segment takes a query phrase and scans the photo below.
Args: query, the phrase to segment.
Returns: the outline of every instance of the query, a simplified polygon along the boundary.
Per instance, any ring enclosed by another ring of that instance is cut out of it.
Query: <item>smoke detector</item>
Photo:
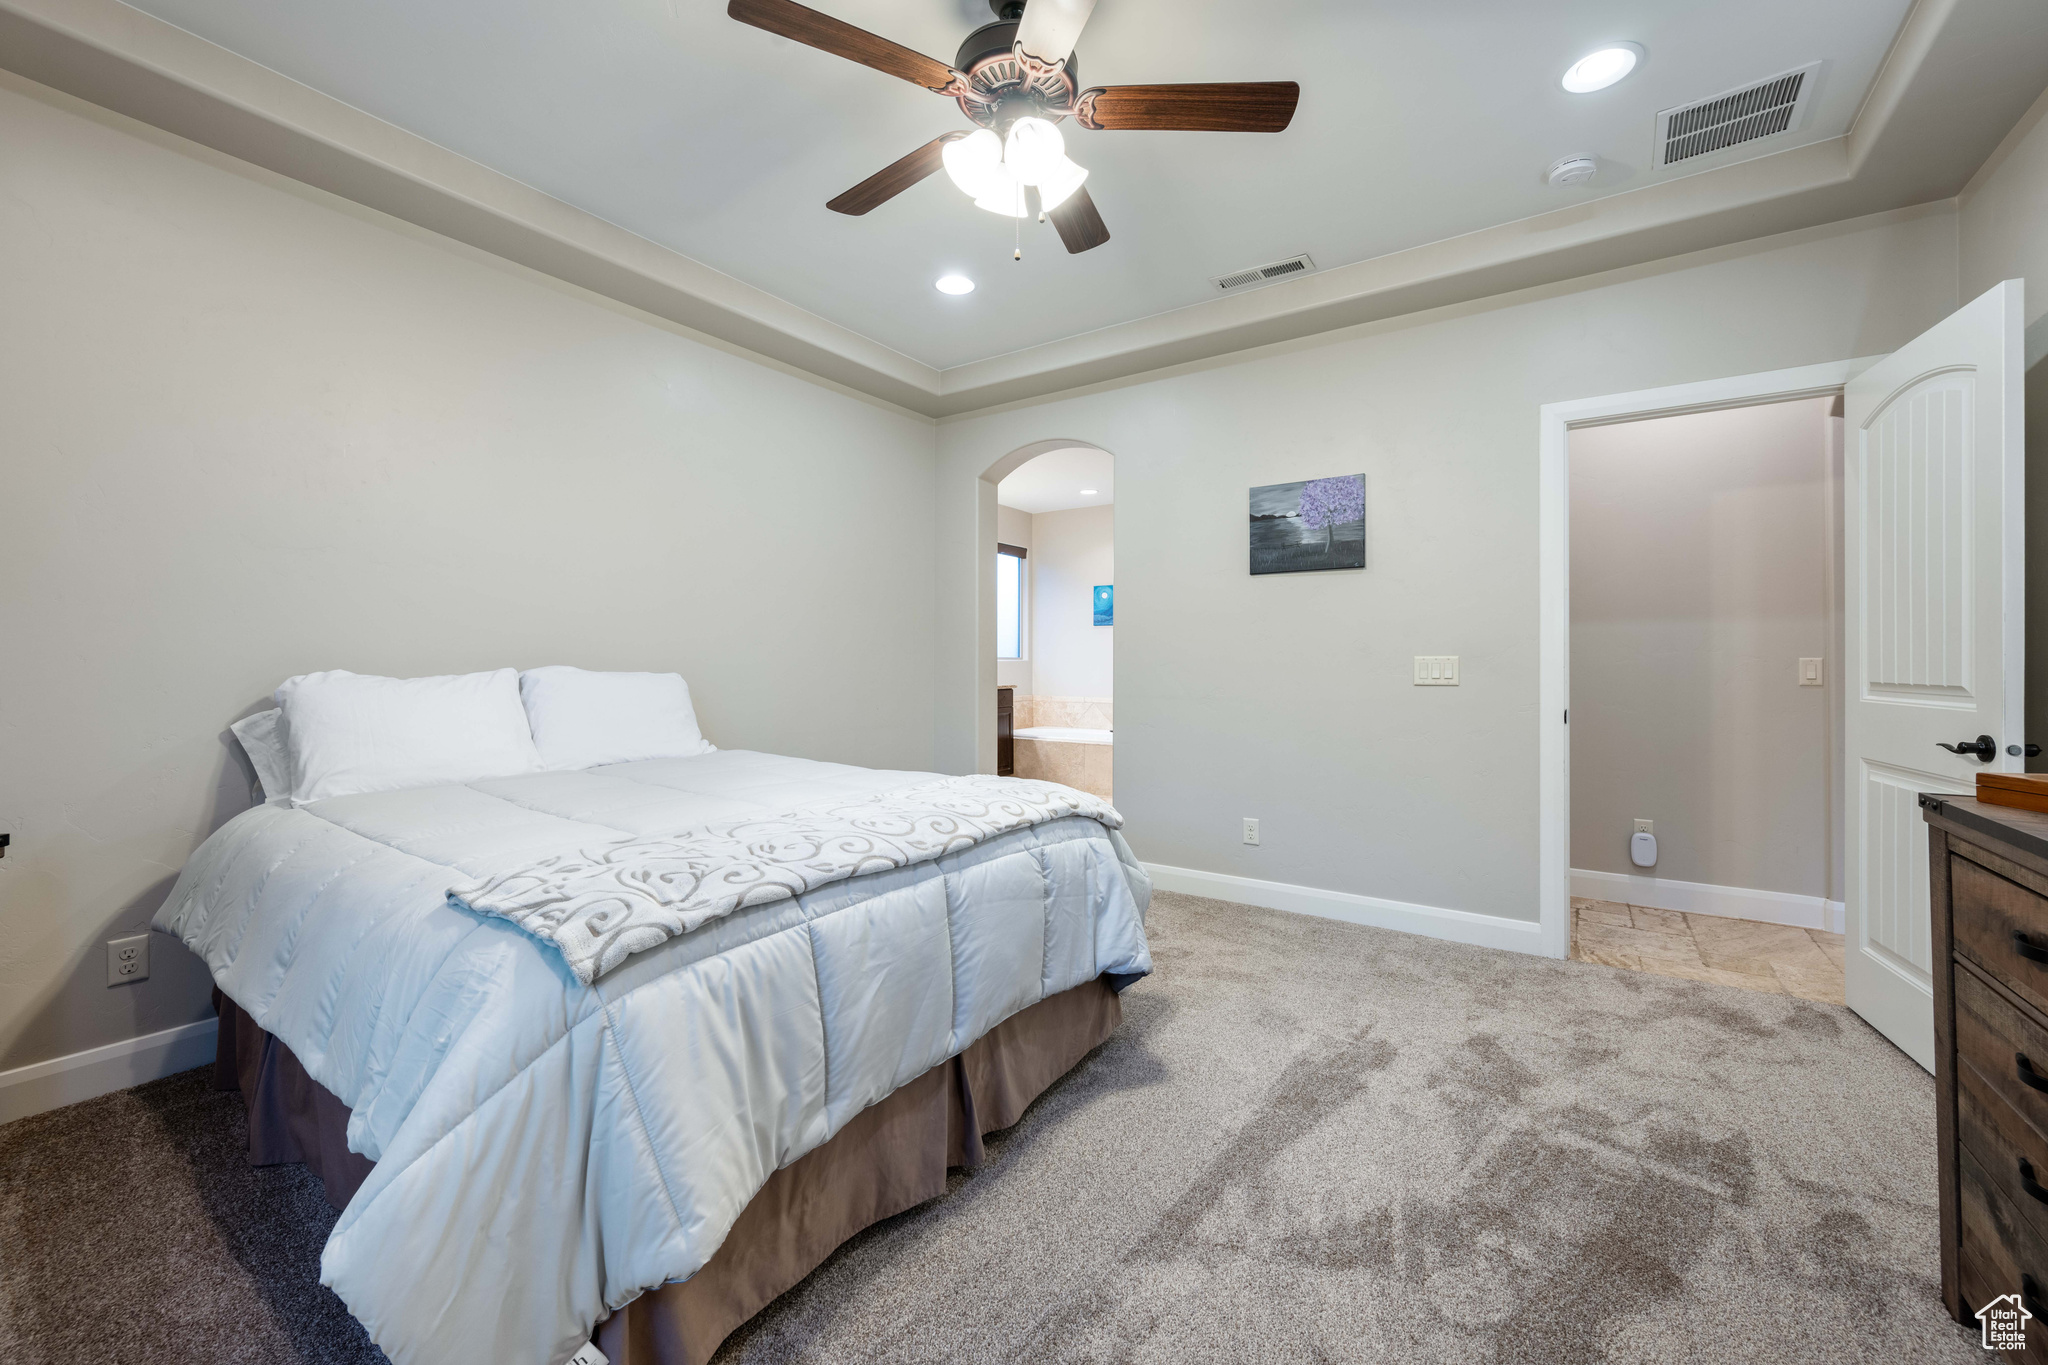
[[[1574,156],[1559,160],[1546,172],[1546,183],[1556,187],[1569,187],[1582,185],[1593,179],[1598,169],[1596,159],[1585,156]]]

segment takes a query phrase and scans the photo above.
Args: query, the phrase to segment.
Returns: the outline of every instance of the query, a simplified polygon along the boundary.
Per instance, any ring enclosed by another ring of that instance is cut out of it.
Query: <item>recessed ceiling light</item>
[[[1621,43],[1607,46],[1590,53],[1571,66],[1562,78],[1563,89],[1573,93],[1590,93],[1612,86],[1630,74],[1643,55],[1641,47],[1633,43]]]
[[[1088,496],[1096,495],[1098,490],[1092,489],[1083,489],[1079,491],[1081,495]]]
[[[935,283],[935,287],[941,292],[950,295],[964,295],[973,291],[976,286],[972,280],[956,273],[940,277]]]

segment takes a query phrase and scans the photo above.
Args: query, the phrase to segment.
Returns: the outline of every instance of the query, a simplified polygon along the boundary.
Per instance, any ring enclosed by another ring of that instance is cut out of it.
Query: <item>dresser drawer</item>
[[[1956,948],[2034,1007],[2048,1013],[2048,898],[1990,871],[1967,858],[1951,856],[1950,869],[1953,930]]]
[[[1967,1148],[1958,1152],[1960,1245],[1958,1261],[1959,1281],[1966,1319],[1999,1296],[2021,1292],[2035,1319],[2027,1324],[2030,1356],[2048,1348],[2048,1251],[2030,1225],[2018,1216],[2011,1202],[1994,1186]]]
[[[1958,1141],[1969,1150],[1986,1176],[2014,1206],[2044,1245],[2048,1245],[2048,1140],[2027,1123],[1997,1093],[1972,1065],[1957,1068]]]
[[[1955,1048],[1958,1061],[1974,1068],[1991,1089],[2037,1130],[2048,1132],[2048,1032],[2028,1019],[1960,962],[1954,972]]]
[[[1967,1249],[1959,1258],[1957,1279],[1967,1327],[1973,1332],[1981,1330],[1974,1317],[1976,1311],[2012,1289],[1998,1287],[2003,1283],[1998,1273],[1982,1266]],[[2026,1325],[2028,1347],[2025,1351],[1997,1353],[1997,1357],[2015,1361],[2040,1360],[2042,1351],[2048,1351],[2048,1326],[2043,1325],[2043,1315],[2034,1309],[2045,1306],[2036,1302],[2028,1309],[2036,1315]]]

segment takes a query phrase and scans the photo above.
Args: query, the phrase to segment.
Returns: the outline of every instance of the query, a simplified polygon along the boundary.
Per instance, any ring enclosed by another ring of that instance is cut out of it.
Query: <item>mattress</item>
[[[257,808],[234,818],[194,854],[156,922],[203,957],[220,988],[348,1108],[347,1146],[376,1164],[339,1219],[322,1257],[322,1274],[395,1362],[562,1362],[602,1319],[656,1286],[686,1280],[708,1261],[741,1211],[773,1173],[820,1146],[870,1105],[969,1046],[1017,1011],[1098,976],[1124,982],[1151,970],[1142,922],[1150,885],[1118,832],[1076,816],[1002,834],[936,860],[825,885],[798,898],[745,908],[645,952],[585,986],[554,949],[507,921],[449,904],[451,883],[495,875],[544,853],[878,795],[931,779],[741,751]]]

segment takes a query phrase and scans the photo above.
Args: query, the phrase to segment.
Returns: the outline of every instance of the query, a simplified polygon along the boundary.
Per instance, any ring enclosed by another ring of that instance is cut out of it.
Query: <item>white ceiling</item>
[[[975,209],[939,176],[861,219],[829,213],[823,202],[933,136],[965,124],[954,105],[901,81],[729,20],[719,0],[602,0],[581,6],[484,0],[137,0],[140,9],[933,366],[946,368],[1211,299],[1210,276],[1307,250],[1325,270],[1671,178],[1650,167],[1655,112],[1814,60],[1825,61],[1812,110],[1802,130],[1698,165],[1839,136],[1847,129],[1908,8],[1908,0],[1633,0],[1462,0],[1276,0],[1256,7],[1213,0],[1101,0],[1077,51],[1083,85],[1163,81],[1297,79],[1304,92],[1292,129],[1279,135],[1069,131],[1114,240],[1078,258],[1066,255],[1049,227],[1026,225],[1024,262],[1010,260],[1011,222]],[[942,59],[989,13],[983,0],[821,0],[818,8]],[[1600,41],[1639,41],[1649,56],[1629,80],[1593,96],[1568,96],[1556,84],[1564,67]],[[1602,173],[1589,188],[1554,191],[1541,175],[1559,156],[1597,155]],[[981,287],[961,299],[937,294],[930,281],[949,270],[970,274]]]
[[[1076,447],[1044,452],[1014,471],[997,485],[998,504],[1032,514],[1113,503],[1114,458],[1108,452],[1092,447]],[[1093,496],[1081,493],[1083,489],[1095,490]]]

